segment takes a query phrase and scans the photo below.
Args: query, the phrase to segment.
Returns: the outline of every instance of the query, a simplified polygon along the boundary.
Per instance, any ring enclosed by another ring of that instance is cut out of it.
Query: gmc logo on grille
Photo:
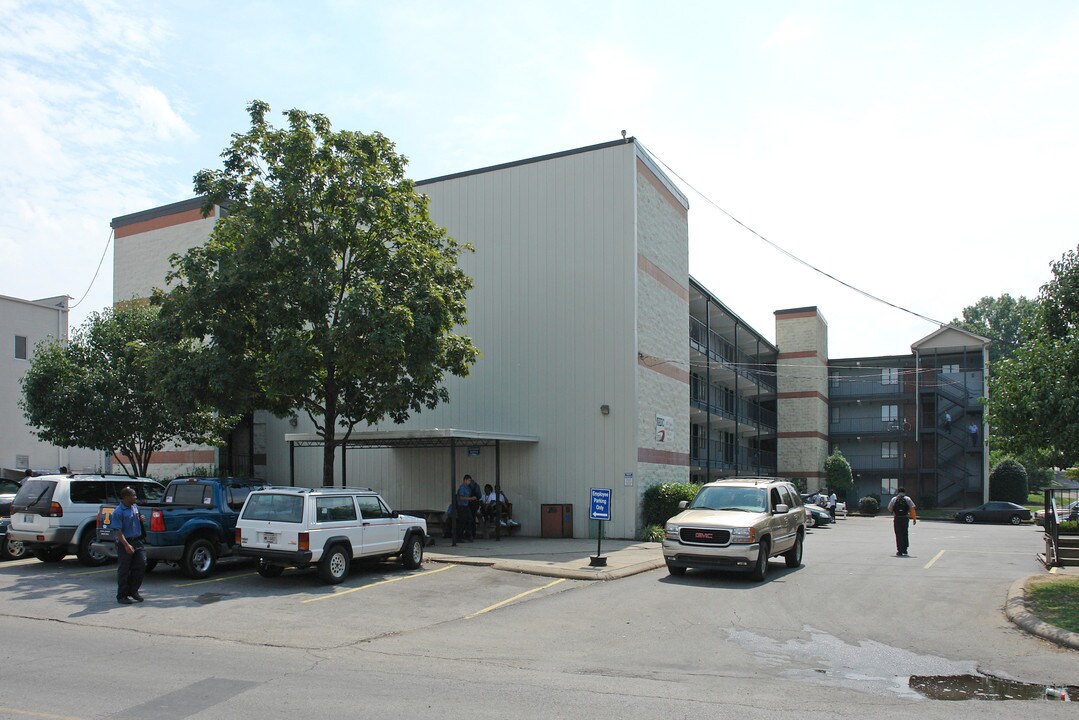
[[[713,534],[705,532],[696,532],[694,536],[696,540],[697,539],[713,539]]]

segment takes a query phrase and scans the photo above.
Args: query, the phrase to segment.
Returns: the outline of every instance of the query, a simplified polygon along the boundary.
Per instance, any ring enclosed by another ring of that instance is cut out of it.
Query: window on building
[[[889,426],[896,425],[898,418],[898,405],[891,404],[893,405],[881,405],[881,422]]]
[[[24,336],[14,335],[14,356],[16,359],[27,360],[27,338]]]
[[[940,371],[944,374],[957,374],[960,372],[960,368],[959,364],[947,364],[942,366]]]
[[[839,377],[838,373],[832,373],[830,376],[830,386],[833,388],[838,388],[840,383]]]
[[[892,441],[887,441],[881,443],[881,457],[887,459],[898,458],[898,442]]]
[[[899,372],[899,368],[882,368],[881,377],[881,385],[894,385],[898,384]]]
[[[840,421],[840,407],[832,407],[830,413],[831,411],[831,424],[838,424]]]
[[[898,488],[898,478],[882,478],[881,483],[881,493],[882,497],[891,496],[895,494]]]

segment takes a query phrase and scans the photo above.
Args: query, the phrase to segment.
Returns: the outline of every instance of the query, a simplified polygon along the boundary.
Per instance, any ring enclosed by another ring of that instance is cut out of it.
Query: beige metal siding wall
[[[469,324],[463,329],[484,353],[467,378],[448,378],[449,403],[413,417],[403,428],[448,427],[539,436],[537,445],[503,444],[501,481],[526,534],[539,534],[539,506],[543,503],[573,503],[575,536],[587,536],[589,487],[612,487],[616,507],[625,511],[606,529],[610,537],[633,537],[633,498],[623,494],[623,475],[636,469],[635,329],[634,286],[637,270],[634,242],[635,145],[626,144],[429,183],[419,189],[431,197],[431,215],[459,241],[472,243],[476,253],[462,255],[461,266],[476,282],[468,300]],[[395,507],[444,509],[448,499],[449,450],[355,450],[348,453],[349,483],[379,486]],[[288,448],[272,440],[284,433],[312,430],[303,417],[296,430],[270,418],[267,428],[269,462],[274,482],[287,482]],[[470,472],[481,485],[494,482],[494,447],[483,447],[478,458],[458,449],[457,476]],[[314,450],[296,450],[297,478],[320,478],[321,454]],[[684,351],[686,322],[679,323]],[[599,410],[604,403],[612,409],[606,417]]]
[[[644,163],[638,160],[636,164],[637,218],[637,268],[638,416],[636,429],[638,462],[635,481],[637,496],[650,485],[661,482],[689,482],[689,330],[688,212]],[[663,443],[657,439],[656,415],[673,418],[673,428],[667,428]],[[627,523],[639,523],[635,506],[633,516],[622,518]],[[629,513],[628,503],[622,509]]]

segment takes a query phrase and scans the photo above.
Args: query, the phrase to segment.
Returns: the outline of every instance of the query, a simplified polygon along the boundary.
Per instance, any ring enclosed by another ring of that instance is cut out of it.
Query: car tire
[[[318,565],[318,573],[323,582],[329,584],[340,584],[347,576],[349,571],[351,559],[350,554],[343,545],[334,545],[325,552]]]
[[[256,567],[256,571],[261,577],[268,578],[275,578],[282,575],[284,568],[284,566],[268,564],[265,560],[261,558],[257,560]]]
[[[422,564],[424,544],[422,537],[414,533],[408,539],[405,544],[405,547],[399,557],[400,562],[405,568],[414,570],[420,568]]]
[[[806,523],[805,522],[807,528],[813,528],[817,526],[817,521],[815,517],[811,514],[807,514]]]
[[[667,564],[667,568],[670,575],[680,577],[685,575],[687,571],[687,568],[682,566],[674,565],[668,562]]]
[[[86,566],[95,567],[105,565],[110,559],[107,554],[94,551],[91,546],[95,538],[96,532],[90,528],[85,528],[79,542],[76,555],[80,563]]]
[[[762,540],[759,544],[759,554],[755,565],[750,575],[753,580],[758,581],[762,581],[767,577],[768,569],[768,562],[770,550],[770,544],[768,540]]]
[[[0,550],[0,556],[8,560],[19,560],[25,558],[28,553],[26,545],[21,541],[13,540],[8,537],[4,541]]]
[[[800,532],[797,536],[794,546],[784,554],[784,559],[788,568],[796,568],[802,565],[803,541],[803,536]]]
[[[973,513],[966,513],[963,517],[963,521],[968,524],[974,523],[976,518]]]
[[[1010,523],[1017,526],[1021,524],[1022,518],[1018,515],[1012,515],[1010,518]]]
[[[187,544],[182,557],[182,566],[185,573],[190,579],[202,579],[211,575],[215,567],[217,558],[214,544],[205,538],[198,538]]]
[[[66,548],[60,547],[50,547],[50,548],[33,551],[33,555],[40,561],[48,563],[59,563],[67,555]]]

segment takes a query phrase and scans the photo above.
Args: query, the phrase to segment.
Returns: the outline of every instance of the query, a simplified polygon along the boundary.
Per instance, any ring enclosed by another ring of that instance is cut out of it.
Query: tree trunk
[[[335,458],[335,449],[334,434],[327,430],[327,435],[324,439],[324,456],[323,487],[332,487],[334,484],[333,478]]]

